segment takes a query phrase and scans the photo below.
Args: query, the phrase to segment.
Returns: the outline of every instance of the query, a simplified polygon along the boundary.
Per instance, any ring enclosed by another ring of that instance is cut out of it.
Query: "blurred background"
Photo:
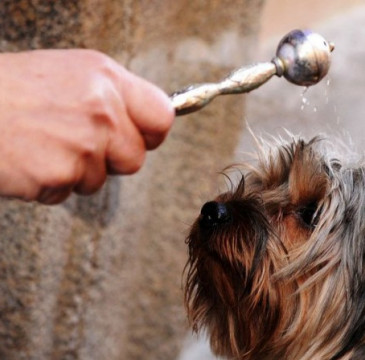
[[[246,106],[245,118],[255,132],[272,134],[278,131],[280,127],[285,128],[296,134],[302,134],[308,138],[320,133],[342,136],[351,136],[355,146],[363,148],[363,133],[365,129],[363,118],[365,110],[361,100],[362,89],[364,85],[365,33],[365,28],[362,24],[365,16],[364,3],[360,1],[325,1],[317,2],[313,1],[297,2],[284,0],[278,1],[270,0],[265,3],[260,24],[259,41],[257,49],[259,57],[269,58],[272,53],[280,36],[295,28],[309,28],[319,33],[328,40],[335,42],[335,50],[332,56],[332,63],[329,73],[325,79],[316,86],[305,89],[293,86],[280,78],[276,78],[271,82],[246,97]],[[246,141],[245,135],[241,141]]]
[[[323,133],[343,136],[363,152],[364,108],[362,97],[365,86],[365,6],[363,0],[195,0],[155,1],[139,0],[1,0],[0,5],[0,50],[4,52],[44,48],[93,48],[107,53],[129,69],[155,83],[169,93],[193,83],[219,80],[234,69],[243,65],[271,59],[282,36],[294,28],[310,28],[336,44],[330,73],[321,83],[307,90],[290,84],[284,79],[276,78],[247,95],[220,97],[202,111],[177,119],[167,140],[160,149],[150,154],[142,171],[130,177],[112,177],[98,193],[90,197],[73,196],[63,204],[50,207],[13,200],[0,200],[0,359],[135,360],[213,360],[206,341],[191,336],[183,304],[182,274],[187,258],[185,238],[202,205],[224,189],[224,182],[219,172],[229,164],[243,159],[243,152],[253,150],[251,138],[246,129],[247,122],[256,135],[275,135],[284,129],[308,137]]]

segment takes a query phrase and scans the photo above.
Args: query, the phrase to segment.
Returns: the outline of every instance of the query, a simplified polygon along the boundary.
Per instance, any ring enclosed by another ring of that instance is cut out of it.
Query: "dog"
[[[189,319],[194,331],[206,330],[214,353],[229,359],[252,360],[365,360],[365,163],[350,164],[350,155],[341,150],[337,156],[333,145],[321,136],[308,141],[294,136],[290,141],[280,140],[267,143],[260,141],[257,164],[248,163],[243,166],[238,184],[212,201],[205,203],[187,238],[189,257],[185,273],[185,303]]]

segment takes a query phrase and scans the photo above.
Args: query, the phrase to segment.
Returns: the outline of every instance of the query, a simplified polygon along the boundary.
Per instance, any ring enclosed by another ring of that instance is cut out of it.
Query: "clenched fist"
[[[160,89],[129,72],[110,58],[98,52],[89,50],[38,50],[14,54],[6,53],[0,55],[0,195],[38,201],[47,204],[62,202],[72,192],[83,194],[91,194],[100,188],[106,179],[107,174],[130,174],[135,172],[142,166],[147,150],[155,149],[165,138],[174,118],[174,113],[169,99]]]

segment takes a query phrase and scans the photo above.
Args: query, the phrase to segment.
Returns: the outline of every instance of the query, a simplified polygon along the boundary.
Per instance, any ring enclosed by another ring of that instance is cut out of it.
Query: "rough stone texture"
[[[186,330],[185,315],[182,304],[181,275],[186,258],[185,234],[201,205],[219,185],[217,172],[230,161],[242,127],[243,97],[218,98],[212,105],[199,113],[177,119],[169,138],[160,150],[150,154],[145,167],[138,175],[122,178],[111,178],[99,193],[90,198],[72,197],[65,204],[52,207],[2,200],[0,206],[0,359],[99,359],[147,359],[172,360],[178,352]],[[0,5],[0,44],[3,52],[40,48],[91,47],[107,52],[137,73],[153,81],[169,92],[193,82],[218,79],[233,68],[250,61],[250,50],[254,44],[262,0],[245,0],[236,5],[228,0],[165,1],[129,0],[69,0],[57,1],[35,0],[1,0]]]

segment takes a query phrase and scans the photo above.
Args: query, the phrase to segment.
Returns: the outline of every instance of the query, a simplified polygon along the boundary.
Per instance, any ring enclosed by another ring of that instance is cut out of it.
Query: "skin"
[[[61,203],[73,192],[85,195],[92,194],[102,186],[108,174],[132,174],[140,169],[144,161],[147,150],[155,149],[163,142],[173,122],[174,112],[169,99],[159,88],[129,72],[106,55],[92,50],[38,50],[13,54],[9,53],[0,54],[0,130],[1,134],[0,149],[1,158],[0,167],[0,196],[12,197],[49,204]]]

